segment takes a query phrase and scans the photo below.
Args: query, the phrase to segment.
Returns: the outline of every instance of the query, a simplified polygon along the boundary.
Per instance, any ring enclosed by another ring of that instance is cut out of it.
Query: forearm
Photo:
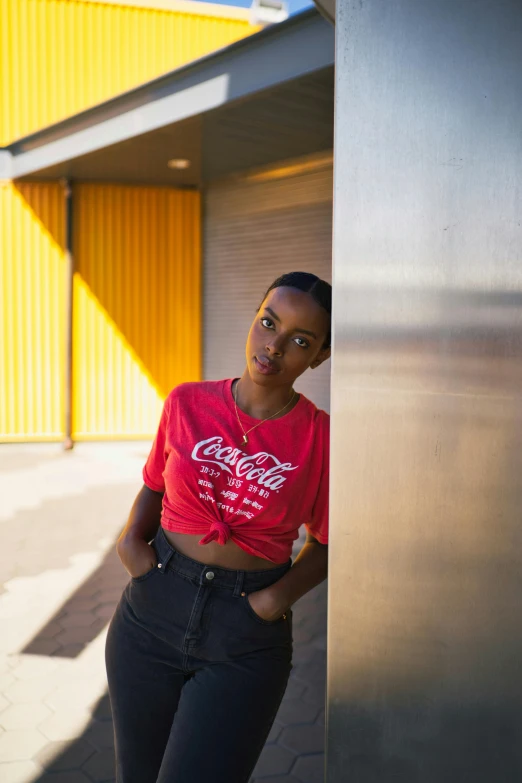
[[[266,589],[271,593],[274,603],[284,609],[290,607],[300,598],[320,583],[327,577],[328,563],[328,547],[321,544],[309,534],[304,545],[290,570],[279,580],[273,585]]]
[[[119,541],[126,539],[141,539],[148,542],[154,537],[160,525],[163,494],[152,491],[145,484],[138,494],[131,509],[127,523],[120,536]]]

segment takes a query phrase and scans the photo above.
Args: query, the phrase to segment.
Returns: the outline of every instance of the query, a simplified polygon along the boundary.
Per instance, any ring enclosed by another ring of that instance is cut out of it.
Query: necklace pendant
[[[247,444],[248,442],[248,438],[246,434],[245,434],[242,441],[241,445]]]

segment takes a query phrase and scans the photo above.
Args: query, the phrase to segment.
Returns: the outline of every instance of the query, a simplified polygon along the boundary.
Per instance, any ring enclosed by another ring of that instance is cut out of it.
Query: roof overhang
[[[129,155],[136,155],[138,141],[164,138],[167,133],[171,141],[183,134],[188,138],[197,135],[196,119],[220,109],[240,104],[302,80],[304,85],[314,73],[332,71],[334,60],[334,31],[314,9],[238,42],[222,50],[167,74],[133,90],[14,143],[2,151],[2,177],[21,178],[75,176],[75,167],[81,171],[80,162],[95,161],[104,150],[127,150]],[[315,151],[304,149],[303,153]],[[207,138],[212,138],[207,129]]]

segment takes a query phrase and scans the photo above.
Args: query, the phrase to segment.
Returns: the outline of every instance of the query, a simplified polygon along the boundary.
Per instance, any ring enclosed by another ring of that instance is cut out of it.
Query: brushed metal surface
[[[327,783],[451,783],[459,781],[516,783],[522,779],[522,342],[522,10],[519,1],[369,0],[358,3],[339,0],[337,12],[336,143],[334,217],[334,349],[332,387],[332,497],[329,596],[328,742]]]

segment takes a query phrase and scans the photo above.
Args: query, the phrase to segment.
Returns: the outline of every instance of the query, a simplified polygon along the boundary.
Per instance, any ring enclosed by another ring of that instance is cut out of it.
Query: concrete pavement
[[[109,783],[114,780],[112,725],[107,695],[103,653],[107,625],[127,578],[114,552],[114,542],[125,521],[132,500],[141,484],[141,471],[149,443],[79,444],[72,453],[63,453],[58,445],[0,445],[0,700],[0,782],[5,783]],[[291,681],[271,734],[256,769],[252,783],[323,783],[324,688],[326,633],[325,608],[326,587],[322,585],[299,602],[294,611],[295,658]]]

